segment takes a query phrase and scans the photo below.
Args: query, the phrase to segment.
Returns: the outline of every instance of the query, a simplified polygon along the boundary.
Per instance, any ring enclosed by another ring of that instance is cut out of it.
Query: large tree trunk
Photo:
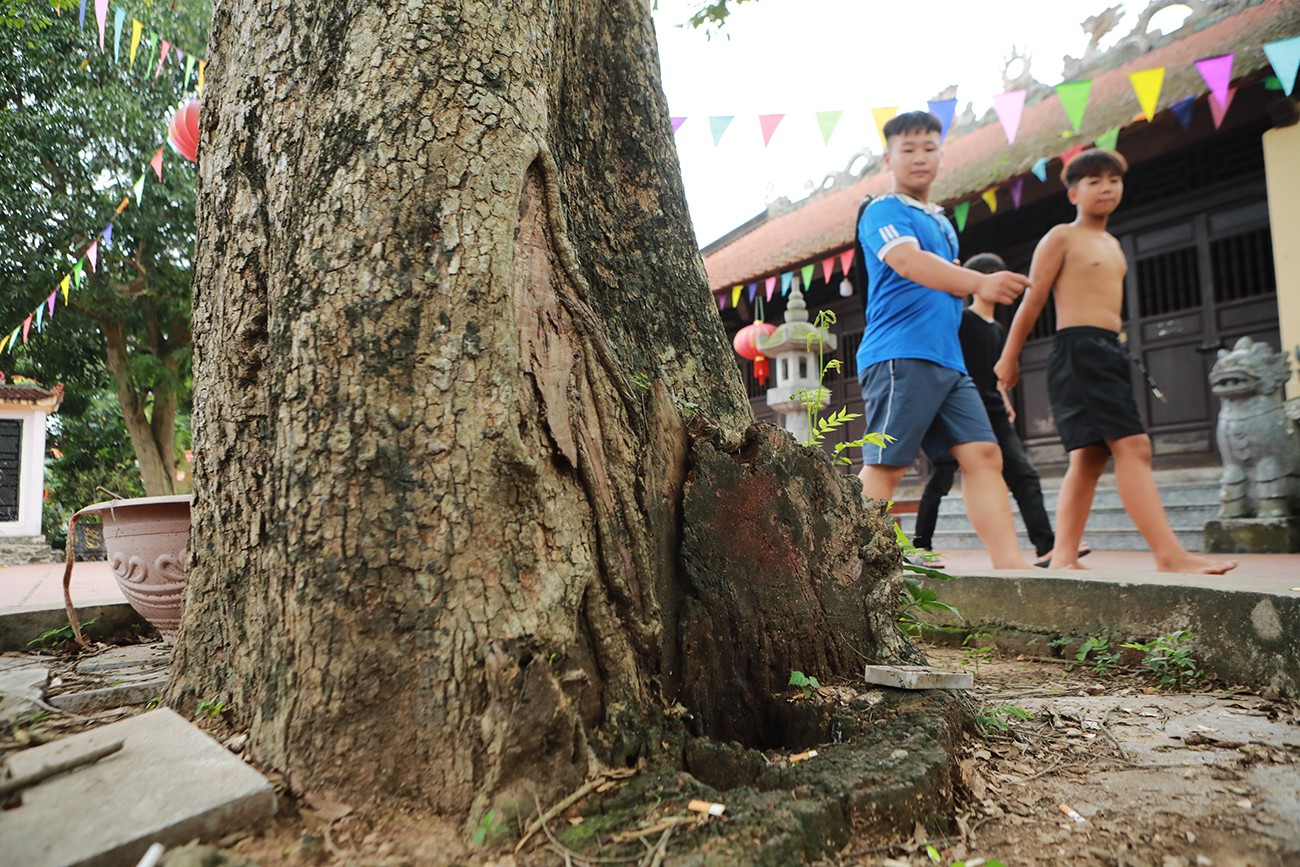
[[[196,487],[188,604],[174,666],[173,699],[220,698],[251,727],[253,753],[300,791],[328,791],[360,803],[392,798],[451,813],[552,799],[604,763],[631,762],[659,747],[654,733],[679,701],[701,732],[758,741],[779,737],[761,724],[791,668],[843,675],[868,658],[903,652],[892,619],[898,556],[883,522],[868,523],[855,482],[837,475],[824,457],[753,421],[694,247],[658,72],[649,5],[641,0],[523,0],[513,3],[228,0],[216,6],[204,116],[194,314]]]
[[[128,356],[127,337],[124,327],[118,322],[100,320],[106,343],[106,367],[114,381],[120,407],[139,467],[143,486],[148,497],[175,494],[176,455],[174,446],[177,399],[174,386],[153,389],[151,402],[146,406],[146,395],[135,386]],[[174,360],[159,357],[159,364],[174,366]]]

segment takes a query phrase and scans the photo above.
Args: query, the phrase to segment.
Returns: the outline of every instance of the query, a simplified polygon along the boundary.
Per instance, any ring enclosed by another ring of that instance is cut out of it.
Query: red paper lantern
[[[744,327],[738,331],[734,338],[733,343],[736,352],[742,357],[754,361],[754,376],[760,385],[765,385],[769,374],[768,359],[759,352],[756,345],[756,341],[759,336],[768,336],[776,331],[776,326],[759,320]]]
[[[168,124],[168,139],[173,148],[189,161],[196,162],[199,137],[198,117],[199,113],[199,100],[195,99],[178,109],[173,115]]]

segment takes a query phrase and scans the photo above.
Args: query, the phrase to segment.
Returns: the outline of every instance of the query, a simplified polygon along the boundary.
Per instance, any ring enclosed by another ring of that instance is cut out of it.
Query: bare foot
[[[1023,559],[1017,560],[1010,560],[1002,562],[992,561],[992,568],[996,570],[1028,570],[1031,568],[1028,562]]]
[[[1077,557],[1072,560],[1063,560],[1059,562],[1054,559],[1047,568],[1052,569],[1063,569],[1085,571],[1089,571],[1088,568],[1080,564]]]
[[[1216,561],[1188,552],[1183,552],[1183,554],[1165,562],[1157,562],[1157,571],[1164,572],[1195,573],[1211,575],[1222,575],[1237,567],[1237,561]]]

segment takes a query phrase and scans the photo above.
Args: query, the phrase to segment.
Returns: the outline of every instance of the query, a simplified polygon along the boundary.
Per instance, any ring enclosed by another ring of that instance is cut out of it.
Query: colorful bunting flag
[[[201,98],[204,87],[204,80],[206,61],[201,59],[198,63],[198,93]]]
[[[1023,190],[1025,178],[1020,176],[1011,181],[1010,190],[1014,208],[1020,208]]]
[[[770,302],[773,296],[776,287],[777,277],[774,275],[766,278],[765,283],[765,294],[766,300]]]
[[[143,31],[143,24],[137,19],[132,18],[132,33],[129,52],[129,69],[132,71]]]
[[[0,354],[4,354],[3,353],[10,340],[10,335],[5,335],[0,341]]]
[[[1300,34],[1294,37],[1263,44],[1263,50],[1281,84],[1284,93],[1289,97],[1291,96],[1297,79],[1297,74],[1300,70]]]
[[[993,97],[994,107],[1006,135],[1009,144],[1014,143],[1023,111],[1026,94],[1025,89],[1021,89],[1000,94]]]
[[[718,145],[722,136],[734,118],[734,116],[710,116],[709,119],[712,136],[715,147]],[[202,68],[201,66],[200,77],[200,81],[202,81]]]
[[[671,117],[670,120],[672,124],[673,131],[675,134],[686,121],[687,117]],[[189,79],[193,69],[193,59],[192,57],[187,60],[187,64],[185,76],[185,86],[188,86]]]
[[[1142,109],[1143,114],[1148,122],[1152,120],[1156,112],[1165,73],[1165,67],[1157,67],[1132,73],[1128,76]]]
[[[145,174],[143,172],[133,186],[133,194],[136,202],[138,203],[142,201],[142,197],[145,179]]]
[[[33,319],[33,315],[29,314],[23,322],[21,326],[23,342],[25,345],[28,341],[28,335]]]
[[[738,306],[741,294],[743,291],[743,286],[737,285],[732,289],[731,304],[733,308]]]
[[[106,247],[111,246],[113,231],[113,224],[110,222],[101,233],[101,236]]]
[[[725,310],[726,305],[726,298],[725,293],[721,293],[717,296],[717,300],[719,311]]]
[[[889,107],[875,108],[871,109],[872,116],[881,142],[882,151],[888,148],[884,132],[884,126],[894,117],[898,114],[898,107]]]
[[[1193,118],[1193,109],[1195,100],[1195,96],[1187,96],[1171,105],[1170,109],[1182,127],[1185,132],[1190,128]]]
[[[781,275],[782,296],[789,295],[793,279],[793,272],[786,272]]]
[[[95,0],[95,15],[98,28],[100,53],[104,53],[105,47],[104,42],[105,38],[106,20],[107,16],[108,0]]]
[[[1092,80],[1068,82],[1055,86],[1055,91],[1058,97],[1075,133],[1080,131],[1092,85]]]
[[[945,140],[953,122],[957,100],[953,98],[944,100],[929,100],[927,104],[929,112],[941,122],[941,141]]]
[[[68,275],[65,275],[60,283],[60,287],[62,291],[65,307],[68,303],[68,296],[71,279]]]
[[[953,210],[957,225],[958,232],[964,231],[970,207],[970,201],[964,201],[956,204]]]
[[[1094,147],[1106,150],[1116,150],[1118,137],[1120,131],[1120,127],[1114,127],[1096,138],[1094,142]]]
[[[86,0],[80,0],[79,25],[80,28],[84,29],[86,8]]]
[[[1047,176],[1047,166],[1049,161],[1049,157],[1040,157],[1035,162],[1031,168],[1031,172],[1038,178],[1040,182],[1046,182]]]
[[[44,304],[39,304],[34,312],[35,321],[34,324],[37,331],[39,332],[43,331],[44,311]]]
[[[1195,61],[1195,66],[1212,94],[1217,98],[1220,104],[1226,105],[1228,100],[1227,93],[1232,77],[1232,68],[1234,52],[1219,56]]]
[[[79,259],[74,265],[72,272],[75,289],[76,288],[80,289],[84,279],[83,260]]]
[[[988,206],[991,213],[996,213],[997,209],[997,187],[984,191],[981,195],[981,197]]]
[[[747,287],[747,297],[749,302],[753,305],[757,290],[757,283],[750,283]]]
[[[828,286],[831,282],[831,278],[833,273],[835,262],[835,257],[831,256],[822,261],[823,280]]]
[[[1215,127],[1217,130],[1221,125],[1225,115],[1230,106],[1238,88],[1229,87],[1226,93],[1226,101],[1220,103],[1219,99],[1213,94],[1209,95],[1208,99]]]
[[[184,80],[181,90],[186,93],[189,87],[189,83],[194,70],[195,60],[194,55],[190,55],[185,58]],[[674,134],[685,120],[684,116],[683,118],[672,118]]]
[[[801,288],[805,293],[809,290],[815,267],[813,264],[807,264],[801,268]]]
[[[46,303],[48,310],[47,316],[52,319],[56,301],[56,292],[52,292],[46,299]]]
[[[114,63],[120,63],[120,46],[122,34],[125,22],[125,11],[120,5],[115,7],[114,42]]]
[[[768,114],[759,116],[759,120],[764,140],[764,148],[770,144],[770,140],[776,129],[784,118],[785,114]]]
[[[1077,145],[1070,148],[1060,154],[1060,158],[1063,168],[1068,165],[1071,160],[1085,149],[1085,145]]]
[[[163,148],[161,146],[150,161],[149,164],[154,170],[159,181],[162,179],[162,166]]]
[[[852,247],[840,254],[841,271],[845,276],[849,275],[853,259],[856,251]]]
[[[19,329],[17,326],[9,336],[9,347],[11,351],[16,347],[19,333]]]
[[[155,81],[160,73],[165,62],[170,48],[170,43],[166,40],[161,40],[161,51],[159,61],[155,72],[151,81]]]
[[[842,114],[842,111],[820,111],[816,113],[817,121],[824,140],[824,144],[828,145],[831,136]]]
[[[86,257],[90,263],[91,272],[97,271],[98,249],[98,241],[94,241],[86,251]]]

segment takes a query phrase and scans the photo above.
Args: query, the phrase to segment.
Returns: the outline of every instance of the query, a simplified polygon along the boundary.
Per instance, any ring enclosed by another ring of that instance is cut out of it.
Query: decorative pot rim
[[[117,509],[129,509],[135,507],[144,507],[158,505],[184,504],[191,507],[193,500],[193,494],[184,494],[136,498],[117,499],[98,503],[87,506],[77,511],[77,516],[93,513],[111,512]]]

